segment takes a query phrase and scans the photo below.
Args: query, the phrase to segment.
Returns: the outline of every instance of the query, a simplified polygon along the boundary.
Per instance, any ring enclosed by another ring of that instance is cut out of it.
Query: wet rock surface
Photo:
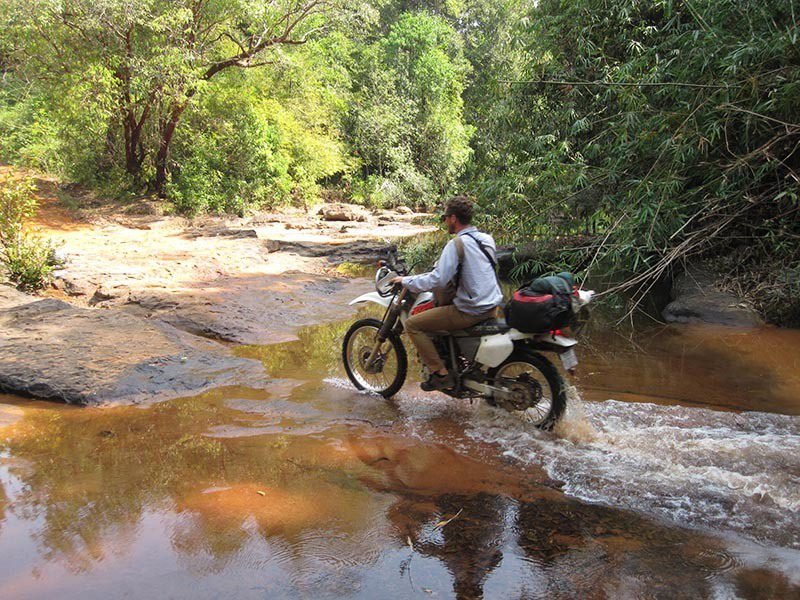
[[[753,327],[762,325],[763,321],[756,311],[734,295],[720,290],[716,288],[713,275],[700,269],[691,269],[677,276],[673,283],[671,293],[672,300],[664,309],[662,314],[667,323],[704,323],[743,327]]]
[[[220,344],[192,336],[164,324],[145,320],[119,310],[94,310],[75,307],[61,300],[47,299],[24,303],[2,291],[3,304],[0,313],[0,390],[62,400],[69,403],[90,404],[109,402],[137,402],[166,399],[199,392],[210,387],[233,384],[244,379],[252,380],[264,377],[263,367],[255,361],[234,357]]]

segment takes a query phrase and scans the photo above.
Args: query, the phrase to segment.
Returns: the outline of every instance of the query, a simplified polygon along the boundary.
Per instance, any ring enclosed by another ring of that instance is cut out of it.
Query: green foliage
[[[242,213],[247,205],[262,205],[286,195],[287,159],[279,153],[279,133],[259,116],[250,98],[241,96],[235,89],[218,86],[222,89],[206,89],[184,120],[183,126],[176,137],[174,151],[177,166],[167,191],[179,210],[188,213],[212,211]]]
[[[407,266],[417,273],[421,273],[431,269],[441,253],[442,249],[449,239],[447,234],[443,229],[427,234],[405,239],[400,242],[399,249]]]
[[[26,289],[36,289],[42,287],[49,281],[53,268],[53,250],[50,244],[42,240],[24,229],[24,221],[35,215],[38,205],[35,195],[35,186],[31,180],[6,178],[0,181],[0,264],[8,273],[10,279]]]
[[[317,199],[320,183],[331,177],[348,173],[350,165],[336,122],[342,108],[341,99],[346,93],[346,82],[329,55],[330,45],[321,43],[307,45],[301,51],[281,56],[280,61],[271,71],[253,72],[231,72],[204,87],[184,117],[181,129],[176,134],[173,151],[174,168],[168,194],[183,212],[242,212],[248,207],[263,207],[286,203],[304,203]]]
[[[0,157],[98,187],[117,196],[156,189],[172,198],[181,211],[243,211],[250,206],[315,202],[322,186],[339,185],[363,203],[385,206],[405,204],[431,206],[453,187],[471,155],[469,144],[473,129],[464,122],[462,96],[470,71],[454,21],[462,9],[457,3],[431,4],[429,13],[401,3],[379,3],[369,6],[343,2],[333,5],[293,0],[263,7],[233,0],[206,3],[189,0],[132,4],[118,0],[69,0],[62,14],[42,3],[2,0],[5,9],[1,42],[6,58],[0,86]],[[305,41],[305,33],[323,30],[327,34]],[[282,41],[306,43],[281,49]],[[379,9],[385,21],[375,23]],[[264,60],[264,68],[249,69]]]
[[[265,4],[226,0],[211,2],[190,0],[132,3],[121,0],[71,0],[57,5],[19,0],[2,0],[2,47],[10,50],[2,66],[20,81],[33,81],[35,102],[28,108],[25,93],[14,90],[0,118],[0,131],[21,123],[24,130],[3,152],[19,160],[31,155],[39,167],[54,157],[65,174],[90,183],[119,182],[122,172],[129,188],[164,191],[173,167],[179,168],[170,157],[172,141],[186,111],[222,73],[253,68],[268,63],[263,56],[285,45],[303,44],[308,36],[339,20],[328,14],[353,8],[343,3],[322,3],[311,0],[282,0]],[[207,163],[201,158],[187,165],[187,179],[172,189],[181,191],[178,203],[201,207],[236,205],[260,195],[259,190],[241,189],[241,182],[253,174],[253,164],[221,172],[213,156]],[[42,151],[24,132],[29,129],[35,133],[37,123],[50,124],[51,144]],[[227,151],[224,142],[204,140],[203,148],[216,153]],[[209,195],[233,190],[234,199],[208,201]],[[223,185],[215,178],[232,179]]]
[[[24,221],[34,216],[38,207],[38,203],[35,195],[36,187],[32,179],[14,179],[10,177],[4,177],[0,183],[0,241],[4,244],[9,243],[12,239],[22,235]]]
[[[512,64],[497,79],[521,80],[505,86],[508,102],[480,108],[495,137],[482,145],[470,176],[484,206],[493,214],[492,226],[514,241],[581,233],[595,237],[592,267],[612,274],[629,273],[623,285],[640,295],[684,260],[730,252],[771,232],[776,234],[749,257],[748,270],[769,263],[784,271],[798,264],[797,226],[798,158],[795,151],[800,135],[796,117],[800,67],[797,24],[786,2],[659,1],[655,2],[584,0],[569,3],[543,0],[511,31],[525,42],[529,58],[524,65]]]
[[[401,204],[432,205],[453,186],[470,156],[469,142],[474,130],[464,122],[462,93],[469,70],[469,63],[464,59],[461,41],[455,29],[444,19],[426,12],[402,13],[384,36],[362,51],[353,105],[351,109],[348,130],[355,150],[362,162],[364,182],[354,190],[356,198],[375,205],[390,206]]]

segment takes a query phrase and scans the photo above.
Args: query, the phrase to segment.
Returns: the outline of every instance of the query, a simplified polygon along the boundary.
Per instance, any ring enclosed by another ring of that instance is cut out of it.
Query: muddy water
[[[392,403],[352,391],[339,368],[339,343],[347,324],[302,330],[299,341],[281,345],[240,347],[239,354],[263,360],[270,379],[146,407],[79,408],[0,395],[0,598],[196,597],[201,598],[780,598],[800,597],[800,335],[768,329],[748,332],[700,327],[653,330],[630,340],[613,332],[595,332],[585,346],[568,416],[555,433],[532,432],[521,420],[485,406],[422,393],[411,383]]]

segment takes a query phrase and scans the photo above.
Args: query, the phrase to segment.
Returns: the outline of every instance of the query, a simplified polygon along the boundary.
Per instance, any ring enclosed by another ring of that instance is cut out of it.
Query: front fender
[[[349,305],[353,305],[370,302],[378,304],[385,308],[389,306],[391,302],[392,298],[390,297],[381,297],[378,293],[373,291],[373,292],[366,293],[349,302]]]

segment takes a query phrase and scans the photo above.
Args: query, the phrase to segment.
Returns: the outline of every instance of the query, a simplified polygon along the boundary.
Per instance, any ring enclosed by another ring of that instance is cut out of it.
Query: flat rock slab
[[[376,264],[379,259],[386,259],[393,252],[397,250],[397,245],[373,240],[365,240],[333,244],[309,242],[280,242],[279,250],[296,254],[303,257],[326,258],[331,263],[338,263],[347,262],[359,264]]]
[[[156,401],[198,393],[211,387],[263,380],[265,375],[261,363],[232,356],[223,345],[187,334],[165,324],[152,322],[116,309],[98,310],[79,308],[54,298],[0,308],[0,390],[79,404]]]
[[[299,272],[287,272],[277,276],[224,277],[204,285],[190,294],[151,293],[132,294],[126,309],[136,314],[163,321],[183,331],[208,338],[242,344],[269,344],[296,340],[299,327],[335,321],[352,315],[353,309],[349,304],[352,299],[366,292],[374,290],[374,283],[368,280],[321,276]]]

